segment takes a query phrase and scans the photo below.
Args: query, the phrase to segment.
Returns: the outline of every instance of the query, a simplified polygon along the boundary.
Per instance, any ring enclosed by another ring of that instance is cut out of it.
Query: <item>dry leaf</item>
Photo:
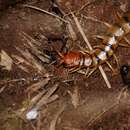
[[[0,65],[5,67],[3,68],[9,71],[13,68],[12,67],[13,62],[12,58],[3,50],[1,50],[1,55],[0,53],[1,56],[1,58]]]

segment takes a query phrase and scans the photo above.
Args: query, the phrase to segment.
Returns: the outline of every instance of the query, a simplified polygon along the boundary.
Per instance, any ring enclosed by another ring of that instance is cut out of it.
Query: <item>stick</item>
[[[80,24],[79,23],[79,22],[75,15],[71,12],[73,18],[75,22],[77,27],[79,30],[79,31],[81,34],[88,47],[90,51],[93,51],[93,49],[88,40],[87,37],[86,37],[84,32]],[[105,81],[108,88],[111,88],[111,85],[103,69],[101,65],[98,67]]]
[[[54,117],[54,118],[50,123],[50,125],[49,130],[56,130],[56,123],[59,117],[62,113],[64,110],[66,105],[64,104],[62,105],[61,106],[59,110],[58,110]]]
[[[97,115],[97,116],[89,120],[87,124],[87,129],[89,127],[95,122],[99,119],[105,114],[108,112],[110,111],[108,110],[111,110],[117,106],[119,105],[119,103],[115,103],[106,110],[98,114]]]
[[[104,21],[99,20],[95,18],[86,16],[84,15],[82,15],[86,20],[90,20],[104,24],[105,26],[109,28],[113,26],[108,23]]]
[[[22,5],[25,7],[33,9],[47,14],[57,18],[66,23],[67,23],[69,22],[64,19],[60,17],[59,16],[45,10],[39,8],[35,6],[27,5]]]

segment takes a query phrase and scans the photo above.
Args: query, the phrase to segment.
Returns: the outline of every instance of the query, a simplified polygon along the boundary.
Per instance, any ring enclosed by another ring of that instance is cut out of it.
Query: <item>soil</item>
[[[93,47],[101,44],[102,40],[97,38],[96,35],[105,35],[108,29],[104,24],[103,21],[112,24],[119,21],[116,14],[118,12],[121,16],[130,9],[130,0],[92,0],[47,0],[14,0],[13,2],[0,0],[0,8],[1,12],[0,17],[0,40],[1,58],[3,50],[8,56],[4,59],[8,63],[1,65],[0,63],[0,130],[34,130],[32,129],[41,130],[130,130],[130,95],[126,85],[123,82],[120,73],[120,67],[123,65],[130,65],[130,52],[128,47],[118,47],[115,53],[119,64],[118,66],[113,57],[107,59],[114,69],[113,73],[105,63],[102,66],[112,87],[108,88],[98,68],[88,79],[85,75],[78,72],[70,73],[70,69],[59,64],[61,57],[56,53],[59,52],[64,53],[68,51],[78,51],[82,48],[88,48],[77,27],[71,14],[72,11],[78,19],[84,31],[86,36]],[[34,108],[38,108],[38,115],[35,119],[29,120],[26,117],[27,113]],[[37,7],[51,13],[51,15],[24,5],[29,5]],[[66,22],[67,21],[71,22],[71,26]],[[127,38],[130,40],[130,35],[128,34]],[[86,69],[82,69],[82,72],[86,72]],[[93,18],[97,19],[98,21],[91,20]],[[42,95],[38,100],[38,97],[41,93]],[[11,65],[11,69],[6,69]],[[120,43],[124,43],[123,39]],[[54,86],[58,84],[58,88]],[[43,102],[39,102],[41,98]]]

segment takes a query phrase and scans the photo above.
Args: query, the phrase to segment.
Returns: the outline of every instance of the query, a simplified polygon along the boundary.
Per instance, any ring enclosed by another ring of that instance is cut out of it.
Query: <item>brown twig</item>
[[[71,12],[73,18],[79,31],[81,34],[88,47],[90,51],[93,51],[93,49],[88,40],[79,22],[75,15]],[[101,65],[98,67],[105,81],[108,88],[111,88],[111,85],[103,69]]]
[[[58,88],[58,84],[56,84],[51,88],[50,88],[46,94],[38,101],[35,107],[38,111],[42,106],[55,100],[58,99],[59,96],[57,95],[52,95]]]
[[[51,121],[49,130],[55,130],[57,120],[60,115],[64,110],[65,109],[65,105],[63,104],[56,114],[53,120]]]
[[[77,85],[74,89],[74,91],[72,92],[68,90],[68,94],[70,95],[72,104],[73,105],[75,109],[80,105],[80,95]]]
[[[5,86],[1,88],[0,89],[0,93],[2,93],[6,87]]]
[[[60,17],[59,16],[45,10],[39,8],[35,6],[29,5],[22,5],[25,7],[37,10],[38,11],[45,13],[59,19],[60,20],[66,23],[67,23],[69,22],[64,19]]]
[[[88,127],[89,127],[95,122],[99,119],[106,113],[110,110],[114,108],[118,105],[120,104],[116,102],[117,103],[115,103],[106,110],[98,114],[97,115],[97,116],[89,120],[91,121],[88,121],[87,126]]]
[[[82,13],[81,16],[85,18],[87,20],[95,21],[96,22],[103,24],[107,27],[110,28],[111,26],[113,26],[108,23],[104,21],[99,20],[93,17],[83,15]]]
[[[37,121],[37,125],[36,130],[41,130],[42,121],[41,120],[41,112],[39,112]]]

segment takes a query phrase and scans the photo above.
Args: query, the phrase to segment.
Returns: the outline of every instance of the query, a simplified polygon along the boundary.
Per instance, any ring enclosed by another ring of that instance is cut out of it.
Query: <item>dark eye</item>
[[[125,65],[121,67],[120,71],[123,76],[126,76],[127,75],[129,71],[129,67],[126,65]]]
[[[129,73],[130,69],[130,66],[124,65],[120,68],[120,73],[124,84],[129,86],[128,87],[130,90],[130,80],[129,76],[130,72]]]

